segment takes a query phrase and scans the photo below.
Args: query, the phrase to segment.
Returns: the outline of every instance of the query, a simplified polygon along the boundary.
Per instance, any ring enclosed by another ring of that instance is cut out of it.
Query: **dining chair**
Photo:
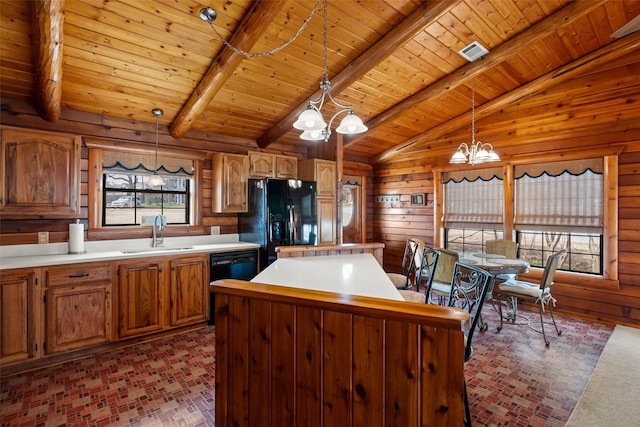
[[[459,260],[459,255],[457,252],[441,248],[438,248],[439,253],[438,262],[435,269],[431,287],[431,292],[426,294],[427,301],[430,301],[431,297],[436,297],[439,305],[444,305],[451,292],[451,284],[453,276],[454,268],[455,263]]]
[[[418,250],[418,255],[419,261],[415,261],[413,278],[409,280],[414,282],[411,289],[398,290],[405,301],[424,303],[428,302],[427,296],[430,292],[432,283],[440,252],[423,244],[422,250]],[[419,291],[421,286],[424,288],[424,292]]]
[[[477,267],[456,261],[454,265],[451,283],[451,288],[448,303],[449,307],[457,307],[466,310],[470,315],[470,327],[465,333],[464,339],[465,363],[469,361],[473,354],[472,342],[473,336],[481,317],[481,312],[486,296],[488,289],[492,286],[493,278],[488,272]],[[465,378],[463,390],[464,388],[463,400],[465,411],[465,415],[464,426],[471,426],[471,419]]]
[[[411,280],[411,274],[414,268],[416,261],[416,256],[418,255],[418,251],[424,246],[424,242],[422,240],[415,238],[408,238],[406,241],[400,272],[388,272],[387,275],[397,289],[410,289],[412,285]]]
[[[485,253],[501,255],[508,259],[516,259],[518,253],[519,243],[505,239],[497,239],[493,240],[486,241]],[[517,279],[517,274],[499,274],[494,277],[494,280],[499,283],[511,279]]]
[[[509,312],[509,306],[512,313],[508,313],[507,320],[516,325],[518,299],[523,300],[539,304],[539,311],[541,330],[538,330],[531,325],[531,321],[526,323],[531,329],[543,334],[546,347],[550,345],[545,333],[543,313],[545,312],[545,306],[548,307],[551,321],[546,323],[553,324],[558,336],[562,335],[553,316],[553,308],[556,304],[556,300],[551,293],[551,288],[554,283],[554,276],[557,269],[562,263],[568,251],[563,249],[549,256],[540,282],[540,284],[512,279],[498,284],[498,290],[494,296],[498,307],[500,319],[500,325],[497,330],[498,332],[502,329],[504,321],[503,312],[503,303]]]

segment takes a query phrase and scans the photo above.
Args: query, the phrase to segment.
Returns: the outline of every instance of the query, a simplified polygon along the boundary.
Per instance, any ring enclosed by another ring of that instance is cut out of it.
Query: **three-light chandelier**
[[[330,82],[328,77],[327,56],[327,0],[323,0],[324,7],[323,14],[323,51],[324,55],[323,70],[323,75],[320,84],[321,94],[317,99],[309,101],[305,110],[301,112],[293,127],[304,132],[299,137],[304,140],[315,141],[323,140],[327,142],[331,134],[331,128],[334,120],[342,113],[347,113],[336,130],[336,132],[349,135],[362,133],[368,130],[361,120],[355,113],[352,106],[343,104],[336,100],[332,95],[330,89]],[[328,123],[324,120],[321,110],[327,99],[340,109],[329,119]]]
[[[494,150],[491,144],[475,141],[475,81],[472,84],[472,139],[470,144],[461,143],[456,151],[450,160],[450,163],[468,163],[472,165],[490,162],[498,161],[501,159]]]

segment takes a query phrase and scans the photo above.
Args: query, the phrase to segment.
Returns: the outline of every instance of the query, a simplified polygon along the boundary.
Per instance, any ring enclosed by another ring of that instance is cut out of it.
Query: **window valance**
[[[460,182],[451,177],[444,185],[445,211],[444,223],[446,227],[473,228],[493,228],[501,226],[503,219],[504,204],[503,189],[503,179],[494,175],[492,178],[486,179],[478,175],[475,180],[471,181],[464,177]]]
[[[155,162],[155,156],[136,153],[111,151],[105,150],[103,153],[103,170],[111,172],[134,173],[150,173],[154,172]],[[193,176],[193,161],[188,159],[178,158],[174,158],[163,156],[158,156],[157,164],[159,173],[176,176]]]

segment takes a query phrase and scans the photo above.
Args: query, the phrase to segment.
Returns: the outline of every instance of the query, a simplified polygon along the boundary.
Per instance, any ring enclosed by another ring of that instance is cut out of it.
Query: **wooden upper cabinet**
[[[316,181],[317,197],[336,197],[336,165],[334,161],[319,159],[300,160],[298,167],[298,171],[299,179],[306,180]]]
[[[276,155],[275,160],[276,161],[275,176],[276,178],[287,179],[297,179],[297,158],[293,157],[286,156]]]
[[[297,158],[294,157],[260,152],[248,152],[249,164],[249,174],[250,178],[267,178],[290,179],[297,179]]]
[[[258,152],[248,152],[249,164],[249,174],[250,178],[270,178],[275,176],[274,172],[275,168],[275,156],[274,154]]]
[[[214,181],[213,185],[212,208],[213,212],[218,213],[228,213],[247,212],[248,184],[248,160],[246,155],[242,155],[222,153],[217,153],[213,155],[213,161],[212,165]]]
[[[79,201],[80,189],[80,156],[81,138],[77,136],[22,129],[2,128],[0,132],[1,157],[0,161],[3,171],[0,177],[0,214],[6,219],[41,218],[78,218],[80,211]]]

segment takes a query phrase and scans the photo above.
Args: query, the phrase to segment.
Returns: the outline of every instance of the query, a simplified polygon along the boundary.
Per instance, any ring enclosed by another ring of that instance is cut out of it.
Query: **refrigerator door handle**
[[[294,216],[294,206],[292,201],[290,200],[287,207],[289,212],[289,245],[293,245],[295,244],[296,236],[296,226]]]

